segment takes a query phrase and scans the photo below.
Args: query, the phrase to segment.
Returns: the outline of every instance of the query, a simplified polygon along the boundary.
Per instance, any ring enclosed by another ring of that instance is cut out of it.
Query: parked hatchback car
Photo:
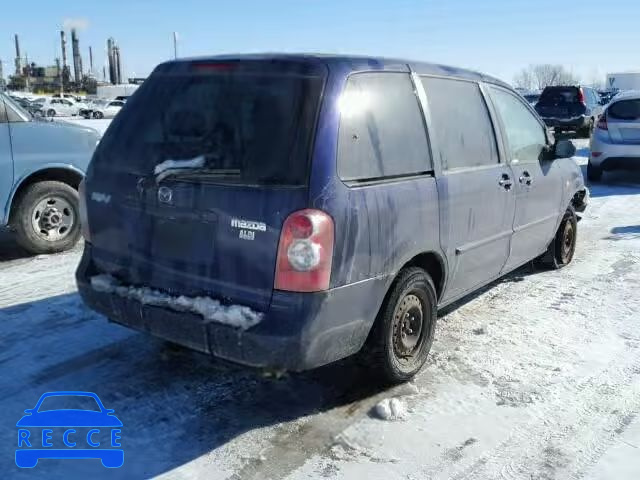
[[[602,103],[598,94],[593,88],[577,86],[548,86],[543,91],[535,107],[536,110],[548,126],[552,127],[557,131],[576,131],[580,136],[588,138],[593,130],[596,121],[602,111]]]
[[[100,136],[95,130],[61,122],[35,121],[29,113],[0,92],[0,226],[8,226],[15,232],[18,242],[29,251],[35,253],[53,253],[73,247],[80,237],[77,189]]]
[[[597,181],[601,179],[603,171],[623,169],[640,169],[640,91],[631,91],[618,94],[606,108],[598,120],[591,142],[591,150],[587,171],[589,181]]]
[[[485,75],[454,68],[402,60],[331,56],[255,55],[175,61],[160,65],[114,120],[95,153],[81,192],[85,244],[83,257],[77,271],[77,283],[84,302],[116,322],[241,364],[299,370],[310,369],[362,351],[385,381],[404,381],[417,373],[426,360],[434,336],[437,310],[537,257],[557,269],[573,259],[577,232],[576,211],[583,211],[587,196],[580,169],[570,157],[576,150],[567,140],[556,143],[530,105],[506,84]]]

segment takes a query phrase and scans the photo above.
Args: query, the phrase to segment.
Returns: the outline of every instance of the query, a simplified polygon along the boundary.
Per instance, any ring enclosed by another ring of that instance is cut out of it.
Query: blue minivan
[[[75,246],[81,235],[78,208],[77,190],[101,135],[93,129],[69,123],[38,120],[7,96],[0,92],[0,228],[7,226],[15,232],[18,243],[28,251],[38,254],[59,252]]]
[[[309,55],[248,55],[179,60],[161,64],[117,116],[95,152],[80,193],[85,247],[76,278],[83,301],[115,322],[215,356],[248,365],[298,370],[320,366],[362,351],[384,381],[403,382],[416,374],[425,362],[433,340],[438,309],[534,259],[556,269],[570,263],[575,252],[578,212],[585,208],[588,197],[580,169],[571,158],[576,149],[567,141],[556,142],[530,105],[505,83],[478,73],[437,65],[379,58]]]

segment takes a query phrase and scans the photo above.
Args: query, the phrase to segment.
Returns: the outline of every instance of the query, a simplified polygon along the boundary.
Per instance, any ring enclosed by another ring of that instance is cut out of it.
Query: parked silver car
[[[591,153],[587,169],[587,176],[590,181],[596,181],[600,180],[604,171],[622,169],[640,169],[640,91],[631,91],[618,94],[607,107],[599,119],[591,139]]]

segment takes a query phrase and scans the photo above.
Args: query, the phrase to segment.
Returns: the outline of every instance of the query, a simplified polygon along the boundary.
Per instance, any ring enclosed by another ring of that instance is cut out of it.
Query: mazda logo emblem
[[[158,200],[163,203],[171,203],[172,199],[172,190],[167,187],[163,186],[158,189]]]

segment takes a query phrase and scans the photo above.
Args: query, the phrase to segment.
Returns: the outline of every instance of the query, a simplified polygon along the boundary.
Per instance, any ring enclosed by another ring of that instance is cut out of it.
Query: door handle
[[[503,173],[500,180],[499,180],[498,184],[506,190],[510,190],[513,184],[508,174],[504,173]]]
[[[527,186],[531,186],[532,182],[532,179],[530,175],[527,171],[523,171],[522,175],[519,178],[519,182],[522,184]]]

